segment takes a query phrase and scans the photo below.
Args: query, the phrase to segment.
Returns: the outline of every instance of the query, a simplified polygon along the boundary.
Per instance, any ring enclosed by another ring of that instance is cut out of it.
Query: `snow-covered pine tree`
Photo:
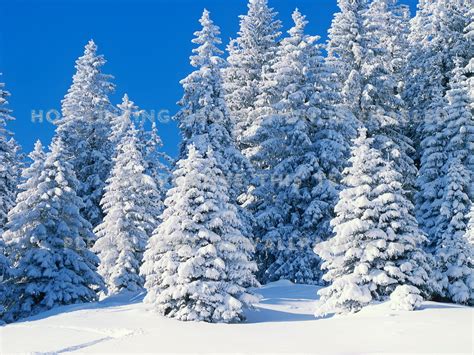
[[[7,130],[7,123],[15,119],[11,115],[11,110],[6,107],[8,103],[7,99],[10,95],[10,93],[4,89],[5,85],[4,83],[0,83],[0,235],[7,221],[7,217],[9,210],[14,206],[17,189],[17,185],[19,182],[20,167],[19,150],[19,146],[11,136],[13,135]]]
[[[439,211],[433,223],[431,238],[431,243],[437,263],[438,270],[442,288],[441,296],[458,303],[474,303],[474,271],[473,250],[465,236],[468,223],[468,215],[474,200],[474,188],[472,183],[474,179],[474,121],[471,108],[472,102],[469,96],[469,89],[467,79],[463,74],[464,70],[458,62],[450,82],[450,87],[446,95],[448,103],[445,109],[445,117],[438,127],[442,127],[439,144],[443,144],[443,153],[441,162],[445,162],[436,183],[442,189],[438,192],[439,200]]]
[[[405,189],[414,190],[416,171],[412,157],[414,151],[411,140],[404,135],[404,129],[407,122],[407,113],[405,104],[401,97],[403,86],[400,82],[401,72],[405,62],[406,42],[406,10],[394,0],[339,0],[340,13],[336,14],[329,31],[328,52],[327,64],[336,70],[339,78],[338,85],[342,93],[343,101],[350,109],[358,121],[367,128],[384,155],[389,154],[398,172],[403,173]]]
[[[231,41],[227,48],[229,55],[227,59],[228,66],[223,70],[224,86],[226,93],[226,101],[231,114],[234,136],[241,151],[246,148],[246,143],[242,141],[243,134],[253,123],[249,116],[249,111],[255,107],[255,100],[261,89],[263,76],[268,72],[275,59],[278,45],[277,41],[280,35],[281,22],[276,19],[277,14],[268,4],[268,0],[249,0],[247,14],[240,16],[240,28],[237,38]]]
[[[454,302],[474,305],[474,263],[473,256],[474,250],[465,237],[467,229],[469,207],[472,203],[466,193],[472,186],[472,178],[459,158],[453,158],[449,161],[443,185],[444,189],[441,200],[440,213],[436,225],[436,242],[434,253],[441,290],[441,296]]]
[[[187,157],[178,161],[174,175],[174,187],[168,192],[163,215],[163,222],[154,233],[148,244],[141,271],[146,279],[145,286],[148,292],[145,301],[152,304],[160,314],[186,321],[235,322],[244,319],[243,309],[253,303],[255,299],[247,289],[248,285],[256,284],[253,274],[257,266],[247,257],[253,253],[252,243],[240,231],[242,227],[236,207],[229,202],[227,182],[211,150],[204,155],[194,146],[190,146]]]
[[[417,183],[419,190],[416,197],[417,207],[417,217],[421,226],[430,239],[431,243],[435,245],[436,225],[437,221],[440,217],[440,211],[442,192],[446,186],[442,185],[447,170],[445,166],[447,159],[445,149],[451,137],[446,136],[446,125],[448,100],[447,92],[452,82],[451,77],[456,76],[455,67],[469,66],[469,60],[472,56],[473,50],[464,36],[469,36],[469,19],[472,13],[468,12],[469,6],[468,2],[463,0],[447,1],[443,0],[435,1],[428,0],[420,3],[418,13],[412,23],[411,35],[412,59],[409,63],[407,96],[411,97],[410,105],[420,142],[420,169]],[[455,133],[459,137],[466,134],[469,130],[462,129],[466,132]]]
[[[158,133],[156,122],[152,122],[151,130],[146,130],[143,125],[139,128],[139,132],[138,136],[142,147],[141,149],[145,164],[145,173],[152,178],[156,185],[161,203],[164,201],[167,189],[169,188],[171,175],[170,167],[174,160],[162,151],[163,144],[161,138]]]
[[[439,107],[445,106],[442,100],[448,88],[448,82],[455,65],[455,59],[461,57],[467,62],[472,56],[470,42],[463,38],[464,30],[469,23],[469,11],[473,5],[467,0],[421,0],[418,4],[418,9],[416,15],[411,21],[409,40],[410,45],[407,70],[405,75],[406,89],[404,97],[409,107],[411,119],[411,129],[416,146],[421,148],[419,154],[428,149],[418,144],[424,139],[428,139],[433,135],[431,117],[438,114]]]
[[[40,176],[44,166],[45,154],[41,142],[38,140],[35,144],[34,149],[28,156],[31,161],[30,165],[24,168],[21,174],[21,179],[22,183],[18,186],[18,192],[15,203],[15,210],[21,210],[28,211],[31,207],[28,201],[32,190],[38,185]],[[13,286],[11,280],[13,273],[11,268],[15,253],[15,244],[8,248],[2,237],[0,240],[0,309],[0,320],[9,321],[13,320],[12,315],[6,312],[17,300],[12,297],[13,293]]]
[[[80,184],[78,188],[78,194],[84,201],[83,213],[87,220],[95,227],[102,221],[102,213],[100,207],[100,201],[102,197],[105,183],[110,171],[113,148],[109,138],[111,131],[111,120],[113,108],[107,96],[113,91],[114,87],[110,81],[112,76],[102,74],[101,69],[106,61],[102,55],[97,55],[97,45],[91,40],[85,47],[84,55],[76,61],[76,72],[73,77],[73,82],[62,102],[62,118],[58,120],[56,132],[69,152],[71,161]]]
[[[112,130],[109,138],[115,150],[114,157],[117,153],[118,147],[124,136],[126,136],[131,124],[137,121],[138,130],[137,133],[137,146],[144,160],[145,174],[151,177],[155,181],[158,192],[158,204],[162,204],[169,184],[171,159],[168,155],[160,150],[163,145],[157,130],[156,123],[152,122],[151,131],[146,128],[146,121],[143,117],[143,113],[134,102],[130,100],[127,94],[123,94],[122,103],[117,105],[118,110],[118,114],[112,118]]]
[[[108,180],[101,203],[105,215],[102,223],[94,229],[97,236],[97,240],[92,250],[99,256],[100,264],[98,270],[106,282],[109,294],[114,294],[124,290],[136,291],[143,287],[144,281],[139,272],[147,242],[158,223],[157,219],[163,210],[156,185],[152,178],[145,174],[145,163],[137,142],[137,132],[132,122],[129,122],[127,131],[118,146],[111,175]]]
[[[362,87],[359,83],[361,75],[362,58],[364,54],[363,41],[364,28],[363,19],[363,14],[366,10],[368,5],[368,0],[338,0],[338,6],[340,10],[334,17],[328,35],[329,38],[327,46],[328,57],[327,62],[335,69],[342,94],[343,103],[350,107],[352,111],[356,111]]]
[[[405,58],[396,58],[404,51],[404,33],[398,31],[403,18],[399,18],[399,8],[396,0],[373,0],[363,15],[364,25],[363,47],[365,52],[362,57],[361,73],[362,77],[362,87],[361,96],[357,98],[360,107],[354,113],[368,130],[378,148],[385,157],[393,162],[393,167],[402,175],[404,188],[413,194],[415,188],[417,171],[412,157],[415,151],[410,140],[405,133],[405,128],[407,124],[407,114],[406,105],[401,96],[399,61],[403,62]]]
[[[402,185],[402,176],[393,167],[391,162],[383,159],[379,150],[375,148],[374,138],[366,138],[367,130],[361,128],[359,137],[354,141],[349,167],[345,170],[343,182],[346,187],[340,194],[340,199],[335,208],[336,216],[331,222],[335,233],[334,237],[317,245],[315,250],[324,260],[322,267],[327,271],[323,278],[331,284],[319,291],[320,298],[317,308],[317,314],[356,312],[373,301],[386,299],[398,286],[407,284],[418,288],[425,293],[430,290],[429,279],[430,269],[427,256],[420,247],[426,239],[418,227],[411,202],[406,198],[407,194]]]
[[[199,46],[194,49],[191,58],[191,65],[197,69],[181,81],[185,92],[179,103],[182,108],[174,118],[178,120],[183,139],[181,145],[181,158],[187,154],[186,149],[189,144],[193,144],[204,155],[209,147],[213,150],[219,168],[224,175],[228,185],[230,202],[236,205],[241,216],[243,232],[246,236],[250,236],[250,215],[239,206],[238,200],[239,196],[246,192],[253,173],[252,166],[237,148],[232,135],[232,125],[225,101],[222,83],[221,70],[225,62],[218,56],[222,53],[217,47],[221,42],[219,36],[220,32],[219,27],[213,24],[208,11],[204,10],[200,22],[202,26],[202,30],[196,32],[193,42]]]
[[[99,259],[86,247],[94,238],[91,226],[80,214],[83,204],[82,200],[76,194],[78,183],[71,164],[67,161],[70,156],[60,138],[56,138],[51,145],[51,150],[43,164],[38,144],[33,165],[24,172],[28,179],[21,187],[17,205],[10,211],[6,230],[3,236],[9,251],[9,257],[13,265],[13,275],[9,286],[13,288],[13,301],[7,309],[10,319],[16,319],[50,309],[56,306],[97,300],[96,291],[104,286],[102,280],[95,270]]]
[[[127,94],[124,94],[123,98],[121,103],[117,105],[118,111],[118,115],[111,118],[111,133],[109,138],[115,149],[121,143],[123,138],[127,135],[134,118],[138,117],[140,114],[138,107],[129,98]]]
[[[315,43],[319,38],[305,34],[306,19],[299,11],[295,10],[293,14],[294,25],[288,32],[290,36],[282,40],[272,72],[268,77],[267,94],[273,96],[275,104],[258,111],[260,126],[254,125],[252,140],[255,145],[254,151],[249,155],[256,166],[264,171],[268,179],[262,179],[261,184],[252,191],[252,202],[248,205],[254,214],[256,222],[254,230],[257,243],[257,258],[259,269],[258,277],[263,283],[284,278],[299,283],[317,283],[320,277],[317,257],[312,250],[316,241],[327,237],[330,233],[323,232],[325,220],[327,228],[331,217],[331,209],[337,193],[320,168],[312,138],[321,111],[311,101],[320,83],[324,65],[319,46]]]

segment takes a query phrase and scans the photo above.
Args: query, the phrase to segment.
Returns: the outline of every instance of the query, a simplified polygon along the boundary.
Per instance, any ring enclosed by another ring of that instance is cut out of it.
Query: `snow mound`
[[[412,311],[419,308],[423,302],[423,298],[421,297],[419,289],[413,286],[407,285],[399,285],[390,296],[390,300],[391,308],[395,310],[406,311]]]

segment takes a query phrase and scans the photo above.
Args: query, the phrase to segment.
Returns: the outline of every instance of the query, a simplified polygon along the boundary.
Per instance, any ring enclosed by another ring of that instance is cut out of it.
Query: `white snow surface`
[[[160,352],[173,353],[187,352],[198,353],[278,353],[285,352],[298,353],[359,352],[421,353],[464,353],[469,354],[473,352],[473,308],[425,301],[417,311],[393,311],[387,302],[368,307],[356,314],[316,319],[313,314],[314,302],[317,298],[317,287],[308,285],[296,285],[286,281],[278,281],[256,290],[262,297],[255,310],[247,310],[247,322],[239,324],[215,324],[178,321],[158,316],[142,300],[143,294],[124,293],[95,303],[60,307],[16,323],[0,327],[0,354],[21,353],[118,353]]]

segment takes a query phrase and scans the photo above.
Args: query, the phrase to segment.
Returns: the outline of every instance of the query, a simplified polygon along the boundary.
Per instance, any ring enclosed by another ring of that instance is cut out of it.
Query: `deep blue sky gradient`
[[[199,29],[198,20],[204,7],[209,10],[216,24],[222,28],[223,48],[230,38],[235,36],[238,29],[238,15],[246,13],[246,0],[55,0],[0,0],[0,72],[4,73],[1,79],[12,94],[9,101],[17,120],[10,125],[25,152],[29,152],[38,138],[48,145],[54,132],[54,126],[48,122],[36,123],[31,122],[31,111],[55,109],[60,110],[60,102],[71,83],[76,58],[82,54],[84,46],[92,37],[108,61],[103,71],[115,76],[116,92],[112,97],[114,104],[119,103],[125,92],[141,109],[154,110],[168,109],[172,115],[177,111],[176,101],[180,99],[182,91],[179,81],[190,72],[189,57],[192,47],[193,32]],[[297,6],[309,19],[308,33],[320,35],[324,41],[332,18],[337,9],[336,0],[270,0],[271,5],[279,12],[285,31],[292,25],[291,13]],[[177,152],[179,133],[175,123],[159,124],[160,134],[165,144],[164,149],[174,157]],[[400,0],[410,6],[414,14],[416,0]]]

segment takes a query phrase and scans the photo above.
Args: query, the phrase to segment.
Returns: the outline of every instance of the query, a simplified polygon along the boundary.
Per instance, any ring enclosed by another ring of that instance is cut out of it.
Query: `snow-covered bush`
[[[411,311],[416,309],[420,307],[421,303],[423,302],[423,298],[420,294],[419,288],[409,285],[400,285],[391,293],[390,298],[390,305],[392,309],[396,310],[407,311]]]

